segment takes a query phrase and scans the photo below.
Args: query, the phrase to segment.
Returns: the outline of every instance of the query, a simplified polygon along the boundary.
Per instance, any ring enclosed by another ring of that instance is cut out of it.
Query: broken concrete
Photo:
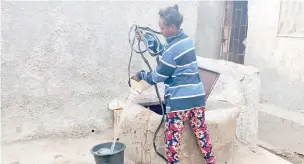
[[[139,163],[147,163],[158,164],[163,162],[161,158],[157,156],[153,149],[153,136],[160,122],[162,116],[158,115],[151,111],[137,104],[132,103],[127,106],[123,106],[123,115],[121,124],[120,141],[126,143],[128,146],[125,153],[128,158]],[[235,136],[237,119],[240,109],[226,102],[209,102],[206,112],[206,119],[213,146],[214,151],[216,154],[218,163],[231,163],[232,157],[234,155],[235,147],[237,143]],[[195,137],[188,123],[187,125],[186,123],[181,145],[181,163],[189,164],[204,163],[203,157],[197,145]],[[165,154],[163,139],[163,135],[164,127],[162,126],[156,140],[156,144],[159,151],[163,154]]]

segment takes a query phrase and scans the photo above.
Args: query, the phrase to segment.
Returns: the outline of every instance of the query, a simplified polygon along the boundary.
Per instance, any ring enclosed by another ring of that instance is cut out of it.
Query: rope
[[[129,41],[131,49],[131,53],[128,66],[128,71],[129,79],[128,83],[131,88],[130,80],[131,78],[130,71],[130,67],[133,55],[133,51],[140,54],[145,63],[148,67],[151,72],[152,72],[152,68],[149,62],[144,55],[144,53],[148,51],[152,56],[158,55],[158,54],[162,53],[163,49],[163,48],[160,50],[156,52],[154,52],[148,48],[148,43],[144,40],[143,42],[145,46],[146,49],[142,50],[141,49],[140,42],[143,40],[138,40],[138,45],[137,43],[138,49],[137,51],[134,47],[135,39],[135,34],[131,43],[131,33],[133,30],[134,28],[134,32],[138,32],[142,39],[144,37],[142,33],[143,30],[147,35],[148,35],[152,36],[156,41],[158,44],[156,45],[160,46],[160,41],[156,34],[162,34],[147,27],[141,27],[134,25],[130,28],[129,35]],[[154,150],[167,164],[167,160],[166,157],[159,152],[158,153],[156,145],[155,143],[156,137],[160,129],[165,117],[165,110],[162,104],[162,101],[160,96],[159,91],[157,84],[154,85],[159,102],[161,106],[162,112],[162,118],[159,125],[154,134],[153,139],[153,144]]]

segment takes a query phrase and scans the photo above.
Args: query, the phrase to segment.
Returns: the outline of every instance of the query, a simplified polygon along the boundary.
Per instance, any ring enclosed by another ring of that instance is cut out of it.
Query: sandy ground
[[[70,139],[54,138],[32,141],[22,143],[6,144],[2,144],[2,154],[1,163],[4,164],[95,164],[93,157],[89,151],[91,147],[98,143],[102,142],[109,141],[110,138],[108,134],[98,135],[94,134],[85,138]],[[240,147],[239,151],[236,154],[234,164],[292,164],[279,157],[274,155],[263,149],[258,147],[252,150],[246,147]]]
[[[46,139],[35,141],[21,143],[2,145],[2,156],[1,163],[4,164],[65,164],[94,164],[94,160],[92,156],[89,151],[95,144],[102,142],[101,136],[93,135],[87,138],[77,139]]]

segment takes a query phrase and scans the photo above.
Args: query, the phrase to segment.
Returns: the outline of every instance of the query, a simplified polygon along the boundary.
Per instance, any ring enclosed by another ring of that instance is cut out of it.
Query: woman
[[[163,52],[158,56],[158,64],[156,69],[151,72],[141,71],[132,77],[136,81],[144,80],[151,85],[162,82],[165,82],[165,102],[166,108],[165,131],[164,135],[165,137],[166,151],[168,162],[168,164],[179,164],[179,154],[181,137],[184,127],[184,122],[188,119],[190,120],[192,129],[196,136],[198,144],[200,147],[207,164],[215,164],[215,158],[212,151],[212,147],[205,120],[204,112],[205,110],[205,94],[204,87],[199,77],[195,51],[195,47],[194,43],[187,35],[183,33],[180,27],[183,21],[183,17],[179,12],[177,4],[173,7],[169,7],[159,12],[160,17],[159,22],[159,26],[163,35],[166,39],[167,43],[164,45],[155,45],[158,43],[146,35],[142,38],[137,34],[138,39],[145,39],[150,49],[155,52],[163,48]]]

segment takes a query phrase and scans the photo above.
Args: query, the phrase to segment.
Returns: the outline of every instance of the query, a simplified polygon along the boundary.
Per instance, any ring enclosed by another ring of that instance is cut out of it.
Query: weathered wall
[[[158,20],[158,9],[173,3],[163,2],[2,2],[2,74],[1,78],[2,82],[2,115],[2,141],[12,141],[37,138],[50,135],[75,136],[81,136],[91,133],[91,130],[102,131],[112,126],[111,115],[106,106],[110,99],[128,91],[127,82],[127,65],[130,52],[127,37],[129,27],[134,23],[157,28]],[[179,7],[184,16],[184,31],[195,39],[197,10],[198,2],[181,2]],[[132,69],[141,68],[145,65],[138,57],[132,61],[136,64]]]
[[[289,14],[296,17],[299,24],[294,26],[294,30],[298,30],[298,37],[302,36],[302,38],[295,38],[296,34],[292,37],[278,37],[277,32],[280,10],[280,0],[276,0],[274,1],[249,1],[249,19],[247,45],[247,52],[245,58],[245,64],[257,67],[260,71],[262,90],[262,101],[266,101],[283,107],[304,114],[304,103],[303,99],[304,87],[304,67],[303,63],[304,59],[304,36],[303,31],[300,27],[301,23],[303,25],[304,16],[303,12],[304,6],[304,2],[300,1],[298,5],[295,6]],[[280,14],[284,14],[287,10],[282,10]],[[286,20],[292,21],[292,17]],[[299,10],[296,13],[295,10]]]
[[[226,101],[235,105],[236,106],[241,108],[241,112],[238,118],[237,124],[236,135],[239,141],[245,144],[254,145],[256,142],[258,130],[258,114],[260,95],[261,83],[260,81],[259,70],[251,66],[246,66],[222,60],[217,60],[205,58],[198,57],[198,67],[203,68],[210,70],[220,73],[220,76],[217,82],[206,103],[208,104],[208,101],[213,100]]]
[[[208,58],[217,59],[219,58],[220,54],[220,50],[222,34],[222,30],[225,8],[225,1],[201,1],[199,2],[198,11],[198,19],[196,33],[196,50],[200,56]]]

